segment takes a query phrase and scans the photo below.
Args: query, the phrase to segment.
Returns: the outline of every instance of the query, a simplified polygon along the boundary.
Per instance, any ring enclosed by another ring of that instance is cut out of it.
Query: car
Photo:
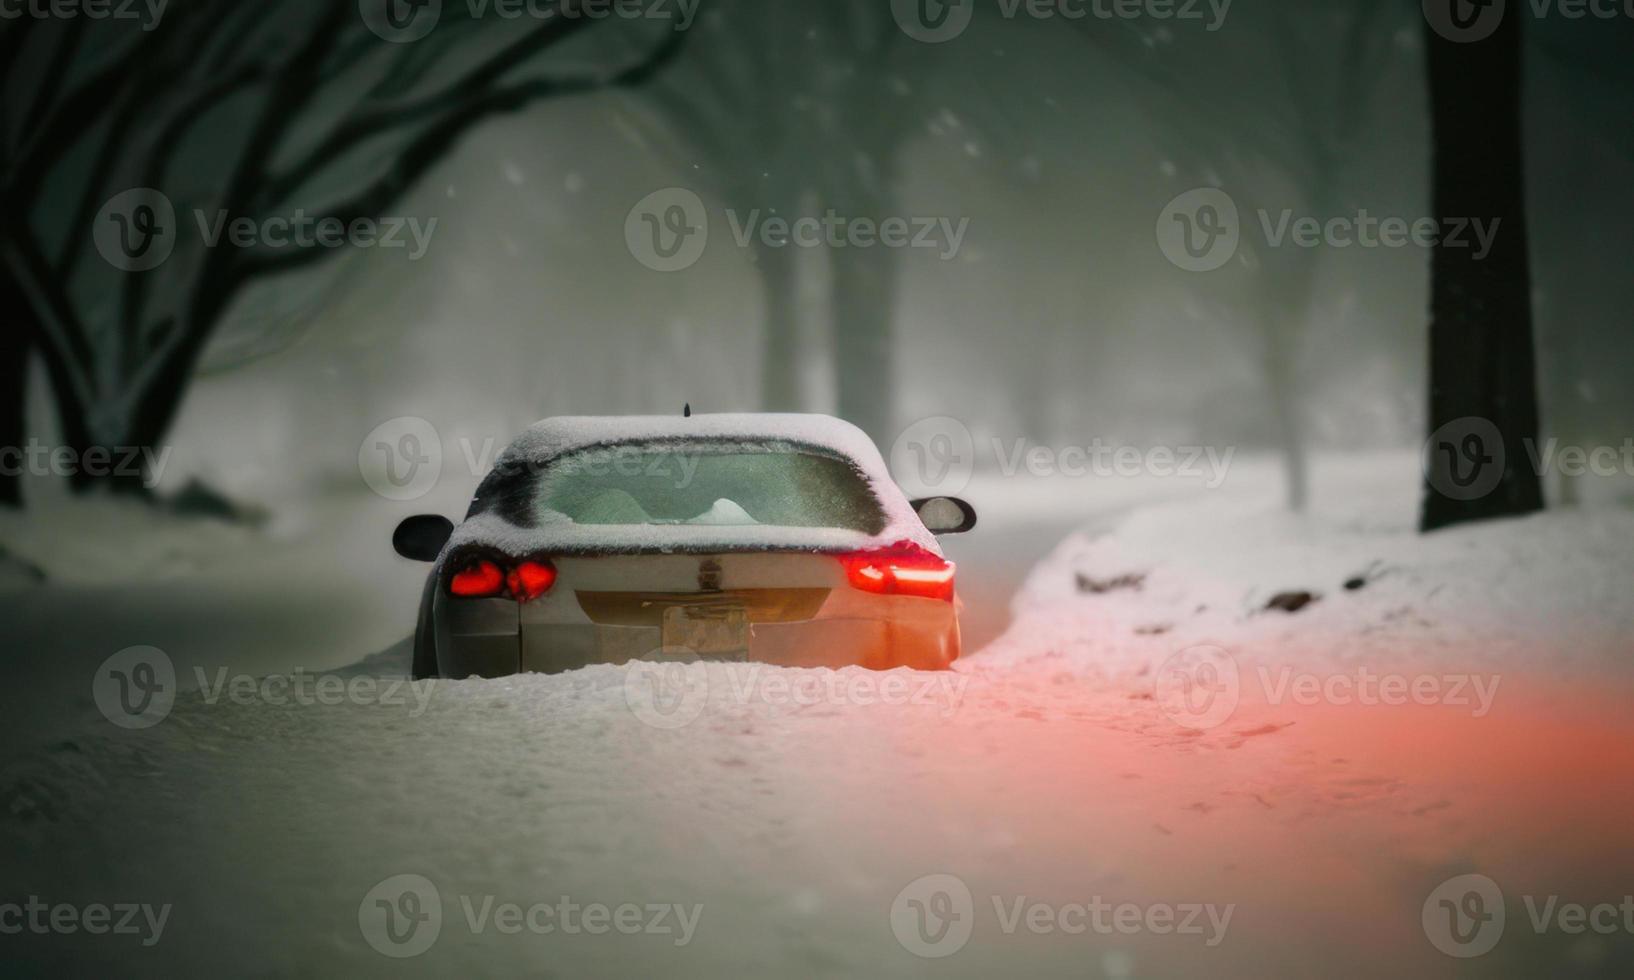
[[[397,527],[393,545],[404,558],[434,563],[423,592],[413,649],[414,677],[490,678],[526,672],[558,673],[592,665],[647,660],[751,661],[796,667],[946,670],[961,654],[955,567],[938,546],[937,535],[971,531],[977,520],[971,505],[953,497],[907,500],[868,435],[841,419],[815,415],[741,414],[690,415],[681,417],[553,417],[531,427],[502,453],[481,482],[462,524],[434,514],[408,518]]]

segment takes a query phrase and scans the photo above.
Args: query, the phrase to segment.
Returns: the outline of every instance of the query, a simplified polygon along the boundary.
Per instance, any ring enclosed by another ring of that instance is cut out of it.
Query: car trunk
[[[559,578],[550,596],[521,610],[523,669],[562,670],[590,663],[619,663],[646,658],[747,660],[769,627],[816,621],[834,589],[847,585],[838,562],[831,556],[802,553],[753,553],[713,555],[647,555],[557,559]]]

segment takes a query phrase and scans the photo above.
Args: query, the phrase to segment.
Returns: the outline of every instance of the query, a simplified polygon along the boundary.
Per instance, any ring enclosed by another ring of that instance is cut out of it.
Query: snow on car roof
[[[516,557],[537,553],[576,554],[604,551],[800,550],[830,552],[876,548],[909,541],[939,555],[941,550],[895,483],[875,443],[856,426],[835,417],[811,414],[703,414],[690,416],[590,416],[549,418],[533,425],[506,448],[495,463],[495,471],[535,470],[564,455],[618,445],[718,442],[748,446],[778,444],[798,446],[844,458],[855,465],[879,503],[886,523],[877,534],[841,528],[812,528],[758,525],[581,525],[547,512],[536,527],[520,527],[492,510],[476,514],[457,528],[443,554],[468,546],[492,547]]]
[[[713,440],[732,441],[787,441],[824,449],[853,460],[870,475],[891,480],[874,441],[854,425],[832,416],[812,414],[755,414],[743,413],[682,416],[568,416],[545,419],[531,426],[506,449],[500,459],[538,463],[575,450],[622,443]]]

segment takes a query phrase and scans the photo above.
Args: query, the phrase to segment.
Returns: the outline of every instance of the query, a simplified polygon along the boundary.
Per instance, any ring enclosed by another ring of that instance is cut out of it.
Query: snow
[[[1549,650],[1553,665],[1570,669],[1611,670],[1625,667],[1634,648],[1634,604],[1627,601],[1634,578],[1634,512],[1550,512],[1523,519],[1419,535],[1399,502],[1363,499],[1339,517],[1301,518],[1249,503],[1180,503],[1142,508],[1112,531],[1075,534],[1033,572],[1014,606],[1018,621],[1006,639],[988,651],[990,663],[1016,665],[1041,657],[1063,657],[1111,674],[1150,671],[1175,650],[1189,645],[1228,642],[1257,657],[1312,665],[1422,663],[1438,655],[1477,658],[1481,669],[1500,670],[1535,662],[1538,651]],[[1288,592],[1310,592],[1318,598],[1296,616],[1265,609],[1270,598]],[[1091,588],[1133,576],[1140,584],[1095,594]]]
[[[602,416],[556,417],[533,424],[504,451],[495,468],[541,465],[553,458],[574,451],[634,442],[665,442],[711,440],[750,442],[772,440],[809,445],[856,461],[873,477],[889,479],[887,471],[876,447],[860,429],[838,418],[819,415],[750,413],[744,414],[722,413],[666,416]]]
[[[1530,930],[1522,896],[1590,902],[1621,898],[1634,880],[1626,826],[1634,752],[1628,717],[1634,514],[1617,510],[1553,513],[1421,537],[1413,533],[1410,465],[1318,484],[1319,510],[1301,519],[1278,512],[1266,482],[1240,465],[1226,489],[1167,498],[1146,482],[1096,488],[1102,519],[1064,541],[1027,576],[1006,634],[947,673],[787,670],[751,665],[597,667],[567,675],[437,683],[424,700],[391,684],[407,667],[405,643],[330,674],[349,691],[341,703],[291,703],[253,676],[241,694],[210,697],[218,670],[176,658],[185,693],[161,724],[136,732],[96,719],[0,766],[0,876],[10,897],[172,903],[165,934],[151,949],[120,936],[6,936],[8,960],[21,969],[152,973],[204,969],[256,974],[661,976],[780,975],[1266,976],[1627,975],[1630,936]],[[579,904],[669,904],[699,911],[694,936],[506,932],[466,908],[556,903],[565,895]],[[1429,945],[1419,917],[1427,894],[1450,876],[1489,874],[1510,898],[1509,931],[1494,953],[1458,965]],[[1208,906],[1231,914],[1222,936],[1004,928],[1014,902],[1056,909],[1095,902]],[[1500,681],[1487,703],[1363,704],[1334,687],[1320,703],[1298,703],[1262,680],[1287,665],[1325,680],[1371,673]],[[438,891],[442,931],[423,955],[397,961],[374,951],[358,921],[374,888],[401,875],[421,875]],[[953,874],[972,894],[970,943],[938,962],[919,958],[894,926],[916,880]],[[1163,696],[1164,671],[1199,646],[1223,651],[1242,681],[1230,716],[1197,725]],[[1003,494],[1018,513],[1086,506],[1087,485],[977,481],[969,495],[992,516],[987,533],[1009,536]],[[1297,614],[1264,610],[1276,593],[1321,593]]]
[[[705,526],[749,526],[758,523],[742,507],[733,501],[722,498],[715,501],[709,510],[688,522]]]
[[[569,455],[614,451],[618,447],[634,445],[664,449],[683,455],[702,451],[806,451],[837,457],[856,466],[883,509],[885,524],[877,534],[843,528],[772,527],[742,521],[686,524],[578,525],[564,516],[545,512],[536,527],[520,528],[495,511],[477,514],[457,527],[444,552],[444,557],[465,546],[494,547],[514,556],[542,553],[567,554],[606,550],[793,549],[828,552],[874,549],[908,540],[937,555],[942,553],[935,537],[928,532],[898,488],[873,442],[852,424],[828,416],[787,414],[707,414],[687,416],[558,417],[534,424],[498,457],[494,466],[495,474],[547,472],[549,463]]]
[[[214,520],[203,520],[166,513],[140,501],[109,498],[70,501],[47,495],[36,498],[26,512],[0,508],[0,537],[14,574],[18,565],[41,570],[52,582],[77,585],[102,585],[122,583],[136,579],[161,580],[182,577],[208,567],[218,555],[251,547],[258,537],[253,530]],[[138,537],[128,534],[132,526],[148,529]]]

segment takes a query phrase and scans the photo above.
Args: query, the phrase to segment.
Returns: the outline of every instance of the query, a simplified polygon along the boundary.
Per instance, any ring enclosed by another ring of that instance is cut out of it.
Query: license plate
[[[702,659],[747,661],[749,650],[749,622],[746,610],[742,605],[706,605],[702,606],[670,606],[664,610],[662,621],[662,641],[667,652],[679,652],[677,648],[684,649]]]

